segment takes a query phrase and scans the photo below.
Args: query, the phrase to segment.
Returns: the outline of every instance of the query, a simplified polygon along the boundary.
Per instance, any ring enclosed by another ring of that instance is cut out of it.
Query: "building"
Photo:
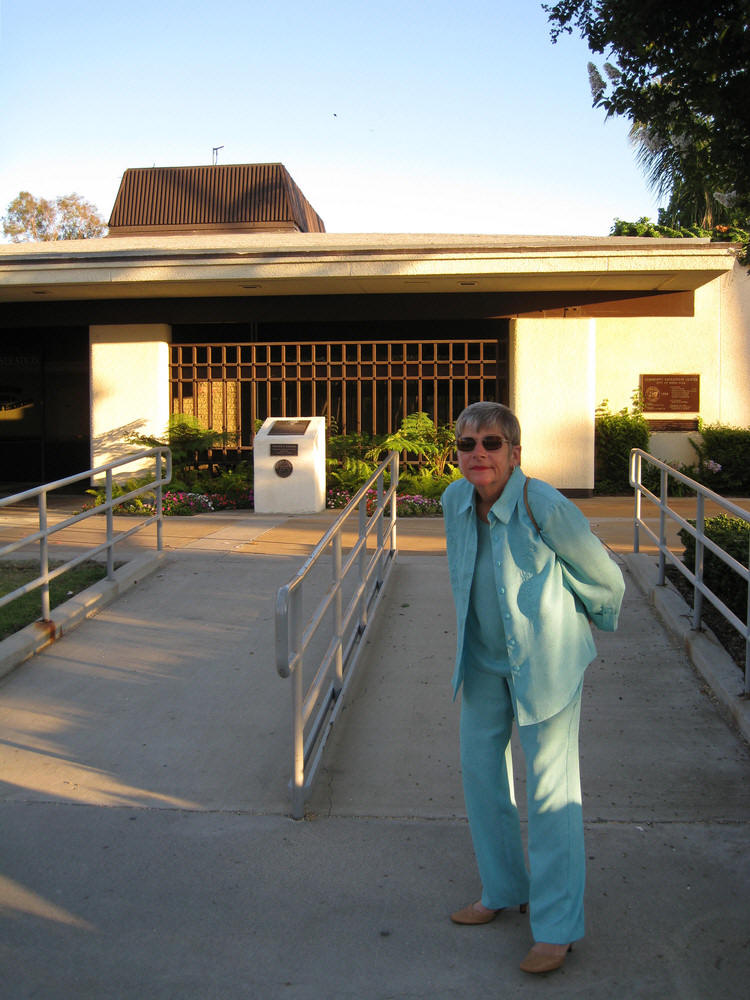
[[[161,435],[172,412],[193,413],[204,425],[238,435],[238,454],[249,454],[256,422],[268,416],[325,415],[339,431],[391,431],[404,413],[423,409],[439,423],[451,421],[466,403],[483,398],[507,402],[518,413],[524,432],[524,469],[575,495],[593,488],[594,410],[605,398],[614,410],[627,406],[635,390],[645,390],[655,453],[669,460],[690,461],[688,437],[698,420],[750,425],[750,281],[730,245],[697,240],[469,235],[330,234],[281,164],[127,170],[103,240],[0,245],[0,455],[5,489],[72,474],[121,454],[130,431]]]

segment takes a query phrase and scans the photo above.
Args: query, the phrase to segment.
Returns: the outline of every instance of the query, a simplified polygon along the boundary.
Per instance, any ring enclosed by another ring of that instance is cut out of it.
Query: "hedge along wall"
[[[747,584],[718,557],[707,550],[704,557],[704,569],[703,578],[706,585],[745,623],[747,613]],[[750,541],[750,524],[740,518],[732,518],[725,515],[719,515],[705,520],[704,531],[707,537],[744,566],[748,567],[748,556]],[[695,538],[683,528],[678,534],[685,547],[683,560],[690,571],[695,572]]]

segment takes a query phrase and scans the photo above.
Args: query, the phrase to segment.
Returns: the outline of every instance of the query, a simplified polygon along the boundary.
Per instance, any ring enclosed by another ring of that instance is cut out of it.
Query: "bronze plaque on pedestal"
[[[274,464],[274,472],[281,478],[288,478],[293,473],[293,464],[286,459],[281,459]]]
[[[268,431],[268,435],[283,435],[300,436],[304,435],[310,423],[310,420],[298,419],[277,419],[271,426]]]

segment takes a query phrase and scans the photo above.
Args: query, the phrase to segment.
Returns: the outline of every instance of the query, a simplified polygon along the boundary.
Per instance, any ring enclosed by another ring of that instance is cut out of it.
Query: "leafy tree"
[[[3,221],[3,232],[12,242],[69,240],[100,237],[105,233],[106,227],[96,208],[76,193],[57,197],[54,201],[36,197],[23,190],[10,203]]]
[[[622,115],[644,130],[663,148],[669,147],[679,163],[679,175],[683,181],[690,179],[685,157],[697,153],[713,198],[747,212],[750,204],[750,102],[747,98],[750,63],[750,0],[646,0],[641,4],[628,0],[563,0],[543,7],[551,24],[552,41],[577,28],[592,52],[603,56],[601,68],[591,63],[589,69],[595,105],[603,108],[608,115]]]

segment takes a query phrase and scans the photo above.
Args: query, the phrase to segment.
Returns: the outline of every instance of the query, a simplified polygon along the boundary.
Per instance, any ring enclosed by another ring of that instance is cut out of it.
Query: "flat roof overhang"
[[[24,303],[60,303],[140,300],[217,299],[310,296],[479,296],[495,300],[494,314],[663,315],[692,315],[694,290],[733,269],[734,246],[701,240],[624,238],[432,235],[258,233],[132,237],[50,243],[0,245],[0,303],[18,308]]]

